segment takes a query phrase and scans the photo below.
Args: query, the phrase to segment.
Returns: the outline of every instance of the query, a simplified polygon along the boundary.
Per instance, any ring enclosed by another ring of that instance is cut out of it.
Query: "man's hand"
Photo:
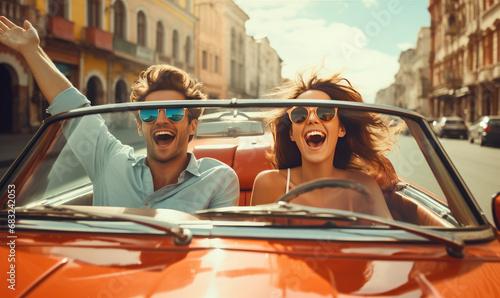
[[[17,51],[23,55],[29,51],[33,51],[39,47],[40,40],[37,32],[28,20],[24,21],[24,28],[17,26],[4,16],[0,16],[0,42],[12,49]]]
[[[51,104],[55,97],[62,92],[72,86],[71,82],[60,72],[47,54],[43,50],[40,46],[40,40],[37,32],[30,22],[24,20],[24,28],[16,25],[4,16],[0,16],[0,42],[11,49],[19,52],[24,58],[29,66],[34,77],[48,103]]]

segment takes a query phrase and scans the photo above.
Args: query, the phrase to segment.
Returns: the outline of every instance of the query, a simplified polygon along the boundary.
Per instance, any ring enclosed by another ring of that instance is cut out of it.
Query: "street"
[[[500,191],[500,148],[487,146],[482,147],[477,144],[470,144],[467,140],[453,139],[440,139],[441,143],[478,203],[488,218],[492,223],[491,200],[492,195]]]

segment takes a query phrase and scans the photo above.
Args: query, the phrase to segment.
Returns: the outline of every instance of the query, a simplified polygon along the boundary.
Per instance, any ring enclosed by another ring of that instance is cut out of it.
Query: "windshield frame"
[[[446,177],[447,183],[454,183],[456,191],[453,195],[459,195],[463,199],[451,200],[449,206],[467,214],[461,220],[481,226],[491,227],[477,203],[432,130],[429,124],[424,117],[415,112],[396,107],[364,103],[329,100],[303,100],[295,99],[291,100],[275,99],[233,99],[231,100],[194,100],[122,103],[80,108],[51,116],[45,120],[40,128],[4,176],[0,183],[0,192],[4,193],[9,185],[19,173],[21,167],[26,165],[33,154],[32,150],[38,142],[41,142],[46,135],[46,131],[53,129],[53,125],[65,120],[86,115],[119,112],[131,112],[148,108],[177,108],[181,107],[228,108],[254,108],[258,107],[275,108],[286,108],[300,105],[309,106],[338,107],[339,109],[354,110],[377,113],[401,117],[408,123],[413,123],[407,126],[417,141],[423,153],[430,153],[426,158],[433,171],[439,172]]]

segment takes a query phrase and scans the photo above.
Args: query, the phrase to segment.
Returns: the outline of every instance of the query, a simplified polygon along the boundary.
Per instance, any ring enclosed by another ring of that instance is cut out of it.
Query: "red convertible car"
[[[424,118],[414,112],[384,106],[334,101],[268,100],[191,100],[156,102],[126,103],[79,109],[49,117],[0,182],[0,268],[4,274],[0,284],[2,297],[278,297],[500,297],[500,197],[493,198],[492,205],[496,227],[490,224]],[[190,214],[176,210],[133,208],[114,206],[93,206],[93,181],[74,154],[64,130],[71,122],[98,114],[104,119],[110,133],[126,145],[133,147],[136,155],[145,154],[144,140],[138,135],[134,115],[137,110],[175,108],[179,107],[204,107],[197,134],[188,146],[197,158],[215,158],[232,167],[239,178],[240,195],[239,206],[202,210]],[[380,186],[393,220],[359,212],[294,203],[295,196],[320,188],[332,191],[352,187],[352,181],[324,180],[298,186],[275,203],[249,206],[255,175],[272,167],[266,156],[273,147],[273,139],[265,123],[266,117],[274,111],[313,105],[338,108],[339,113],[375,113],[387,120],[406,125],[408,133],[395,136],[398,144],[387,155],[398,181]]]

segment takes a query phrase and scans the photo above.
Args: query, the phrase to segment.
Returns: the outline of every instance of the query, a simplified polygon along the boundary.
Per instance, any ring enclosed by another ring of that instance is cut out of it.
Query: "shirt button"
[[[146,201],[145,206],[148,206],[150,204],[147,202]]]

